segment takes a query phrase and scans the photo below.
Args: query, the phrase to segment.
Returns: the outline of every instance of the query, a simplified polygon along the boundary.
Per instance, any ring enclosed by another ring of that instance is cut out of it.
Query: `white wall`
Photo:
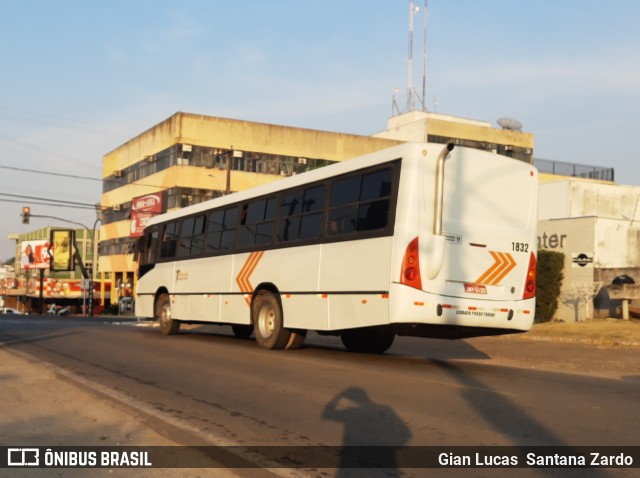
[[[559,304],[557,318],[565,321],[582,320],[593,315],[583,303],[577,308],[567,300],[574,291],[590,282],[600,281],[606,287],[616,275],[624,273],[630,275],[640,282],[640,187],[619,185],[570,178],[560,181],[540,184],[539,199],[538,247],[565,253],[565,267],[562,291],[564,303]],[[581,266],[577,256],[581,254],[593,261]]]
[[[592,315],[593,308],[584,299],[579,292],[594,283],[595,243],[595,230],[596,218],[574,218],[551,220],[543,220],[538,222],[538,249],[545,249],[563,253],[565,257],[560,300],[555,318],[567,322],[581,321]],[[579,257],[586,257],[588,261],[580,261]]]

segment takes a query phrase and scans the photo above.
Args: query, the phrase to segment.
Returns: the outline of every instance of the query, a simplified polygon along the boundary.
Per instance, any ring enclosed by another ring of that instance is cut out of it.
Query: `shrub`
[[[118,315],[119,312],[117,304],[110,304],[104,308],[104,314],[113,315]]]
[[[552,320],[558,307],[558,301],[563,279],[564,257],[564,253],[546,250],[539,250],[537,257],[536,303],[536,322],[547,322]]]

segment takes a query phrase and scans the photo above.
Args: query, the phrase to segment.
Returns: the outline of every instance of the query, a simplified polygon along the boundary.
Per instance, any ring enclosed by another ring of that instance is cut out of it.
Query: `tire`
[[[165,335],[173,335],[178,333],[180,326],[180,322],[171,317],[171,304],[169,294],[163,293],[157,297],[155,308],[155,319],[159,322],[160,331]]]
[[[396,335],[392,333],[368,329],[351,329],[341,333],[341,340],[348,351],[353,352],[361,353],[380,354],[385,352],[390,348],[393,343]]]
[[[250,337],[253,332],[253,327],[250,325],[245,325],[235,324],[231,326],[232,328],[233,333],[235,337],[245,339]]]
[[[305,339],[307,331],[305,330],[301,330],[295,329],[297,330],[290,330],[291,337],[284,349],[298,349],[302,347]]]
[[[284,349],[289,343],[291,339],[291,331],[284,328],[282,309],[278,297],[270,291],[260,291],[255,297],[252,303],[252,319],[255,337],[258,344],[262,348],[275,350]]]

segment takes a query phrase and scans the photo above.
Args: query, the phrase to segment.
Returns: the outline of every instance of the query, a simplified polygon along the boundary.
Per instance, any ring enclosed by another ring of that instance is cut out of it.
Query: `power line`
[[[23,141],[13,138],[2,135],[0,135],[0,140],[42,153],[46,154],[50,156],[54,157],[81,165],[85,167],[90,167],[94,169],[95,165],[86,161],[83,161],[62,153],[57,153],[49,150],[39,145]]]
[[[103,180],[103,179],[93,177],[61,173],[50,171],[34,170],[36,169],[14,167],[10,166],[0,166],[0,169],[4,169],[30,173],[71,178],[74,179],[88,180],[106,183],[115,183],[120,185],[117,187],[122,187],[130,184],[134,184],[137,186],[150,187],[162,189],[170,189],[166,186],[138,183],[128,183],[125,178],[116,178]]]
[[[65,117],[38,112],[20,110],[8,107],[0,106],[0,119],[6,119],[12,122],[20,121],[22,122],[70,129],[69,126],[81,129],[84,129],[98,133],[104,132],[115,133],[137,134],[137,130],[131,127],[124,127],[119,123],[109,123],[87,120],[86,118],[80,119]]]
[[[102,179],[86,176],[74,175],[70,174],[60,173],[49,171],[44,171],[32,169],[15,167],[7,166],[0,166],[0,169],[5,169],[18,171],[23,172],[27,172],[37,174],[51,175],[56,176],[67,177],[77,179],[96,181],[102,182]]]
[[[58,207],[78,209],[90,209],[94,210],[95,206],[90,207],[88,206],[79,206],[59,204],[54,204],[43,202],[39,202],[29,201],[29,205],[41,205],[53,207]],[[10,199],[6,199],[0,198],[0,202],[24,204],[25,200]]]
[[[0,193],[0,196],[6,196],[12,198],[18,198],[23,200],[48,201],[48,205],[66,205],[78,207],[89,208],[95,209],[96,205],[94,204],[85,203],[73,201],[69,201],[56,199],[31,196],[13,194],[5,193]]]

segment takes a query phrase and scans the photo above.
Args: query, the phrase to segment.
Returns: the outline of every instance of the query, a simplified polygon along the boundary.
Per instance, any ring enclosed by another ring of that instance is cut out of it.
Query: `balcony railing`
[[[538,158],[534,158],[534,166],[542,173],[546,173],[564,176],[603,180],[608,181],[614,181],[614,169],[610,168],[572,163],[544,159]]]

